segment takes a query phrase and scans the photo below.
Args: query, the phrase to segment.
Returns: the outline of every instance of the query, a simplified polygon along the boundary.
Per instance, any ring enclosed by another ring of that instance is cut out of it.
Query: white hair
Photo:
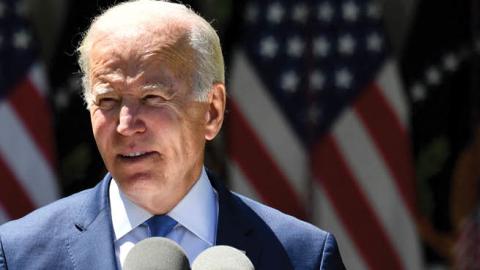
[[[218,83],[225,83],[225,79],[224,62],[219,38],[216,32],[208,22],[189,8],[181,4],[173,3],[163,0],[158,1],[152,0],[133,0],[116,5],[108,9],[94,19],[83,37],[79,47],[77,48],[78,56],[78,63],[82,74],[83,96],[85,102],[89,108],[93,102],[92,98],[90,80],[88,75],[90,70],[89,55],[92,45],[92,29],[103,17],[129,14],[133,16],[149,11],[149,15],[160,16],[164,16],[167,14],[183,21],[190,21],[188,36],[189,44],[194,53],[194,65],[192,78],[194,94],[197,101],[206,101],[213,84]]]

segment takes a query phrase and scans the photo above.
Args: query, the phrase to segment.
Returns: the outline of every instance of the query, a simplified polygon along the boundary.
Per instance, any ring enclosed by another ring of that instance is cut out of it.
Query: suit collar
[[[108,190],[111,177],[108,173],[104,178],[92,191],[87,194],[88,198],[83,200],[83,204],[78,207],[76,213],[72,213],[73,221],[72,225],[75,232],[68,240],[67,247],[76,269],[102,269],[111,270],[116,269],[117,264],[114,250],[113,233],[110,215],[110,209],[108,195]]]
[[[275,234],[266,222],[238,196],[232,193],[222,184],[217,180],[213,174],[207,171],[213,187],[217,190],[219,203],[219,213],[217,235],[217,245],[228,245],[244,251],[251,261],[257,270],[268,269],[293,269],[291,262],[283,246]]]
[[[249,222],[251,218],[247,214],[245,211],[244,206],[225,186],[218,181],[213,174],[207,171],[213,187],[214,187],[218,194],[219,209],[216,245],[226,245],[234,247],[245,252],[254,265],[257,265],[261,252],[261,246],[252,235],[255,229],[252,222]]]
[[[280,267],[276,269],[293,269],[286,253],[282,257],[280,254],[284,253],[283,247],[266,223],[249,207],[238,197],[232,194],[222,183],[217,180],[213,174],[207,171],[211,183],[218,195],[219,208],[216,245],[228,245],[244,251],[257,269],[277,261]],[[117,269],[117,263],[114,246],[114,236],[111,220],[108,193],[111,175],[107,174],[101,182],[92,190],[88,192],[87,197],[72,214],[74,234],[68,239],[67,248],[74,264],[74,269],[99,269],[112,270]]]

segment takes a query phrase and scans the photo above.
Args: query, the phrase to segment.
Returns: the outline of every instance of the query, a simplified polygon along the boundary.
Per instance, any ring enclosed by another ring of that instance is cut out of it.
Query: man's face
[[[90,71],[88,75],[90,79],[93,98],[93,104],[90,109],[93,133],[99,150],[107,168],[116,180],[122,190],[131,200],[152,212],[165,212],[172,208],[188,191],[199,176],[203,162],[208,102],[195,102],[192,87],[193,54],[182,35],[169,33],[164,35],[140,34],[112,34],[100,35],[95,41],[89,55],[90,63]]]

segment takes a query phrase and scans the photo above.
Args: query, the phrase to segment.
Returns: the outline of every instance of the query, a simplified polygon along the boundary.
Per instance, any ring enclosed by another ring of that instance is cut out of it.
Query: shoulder
[[[94,187],[74,194],[51,203],[36,210],[19,219],[8,222],[0,226],[0,235],[2,240],[9,238],[13,238],[18,239],[32,236],[33,234],[54,231],[58,233],[58,227],[73,223],[75,219],[82,219],[87,223],[101,210],[108,205],[108,195],[106,192],[109,185],[110,176],[108,174],[101,182]]]
[[[285,247],[295,246],[297,248],[302,245],[306,245],[310,248],[316,248],[321,249],[322,245],[327,240],[328,233],[311,224],[292,216],[241,195],[235,194],[238,197],[262,219],[266,223],[279,239]]]
[[[273,208],[238,194],[233,194],[250,208],[268,226],[278,239],[287,253],[295,269],[344,269],[343,263],[340,255],[335,237],[331,234],[313,225]]]
[[[98,212],[92,204],[99,193],[100,185],[96,186],[98,187],[82,191],[54,202],[38,209],[19,219],[8,222],[0,226],[0,246],[2,258],[7,261],[16,265],[22,265],[22,263],[27,263],[25,258],[32,260],[36,258],[56,257],[60,258],[67,255],[65,248],[67,240],[78,232],[75,226],[76,222],[80,219],[90,223],[95,217],[95,212]]]
[[[0,269],[6,265],[16,269],[31,269],[33,264],[38,269],[71,269],[72,265],[70,247],[70,243],[80,234],[80,229],[94,221],[104,210],[108,204],[108,197],[106,191],[110,178],[108,174],[96,187],[80,192],[54,202],[46,206],[42,207],[19,219],[12,221],[0,226]]]
[[[31,268],[32,263],[40,268],[55,265],[50,263],[55,260],[57,268],[68,268],[66,264],[68,256],[66,245],[68,237],[75,232],[75,228],[72,224],[72,215],[78,207],[78,202],[84,198],[87,191],[59,200],[36,210],[20,219],[8,222],[0,227],[0,269],[6,265],[16,269],[24,269]]]
[[[0,234],[3,240],[7,238],[27,237],[39,230],[43,231],[47,228],[53,226],[71,218],[77,210],[75,209],[80,209],[82,203],[91,191],[92,190],[86,190],[54,202],[38,209],[17,220],[10,221],[0,226]]]

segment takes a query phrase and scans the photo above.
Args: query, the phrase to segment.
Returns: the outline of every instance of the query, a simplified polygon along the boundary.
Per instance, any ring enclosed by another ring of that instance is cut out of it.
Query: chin
[[[152,188],[155,184],[156,180],[151,173],[143,172],[137,172],[139,173],[117,174],[112,173],[113,176],[122,189],[123,190],[147,190]]]

